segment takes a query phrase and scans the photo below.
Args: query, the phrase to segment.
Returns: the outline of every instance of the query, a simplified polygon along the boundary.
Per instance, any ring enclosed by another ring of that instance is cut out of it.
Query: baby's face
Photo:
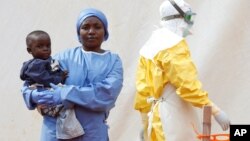
[[[32,37],[32,42],[29,47],[30,48],[30,52],[34,58],[42,59],[44,60],[49,58],[51,54],[51,44],[50,37],[46,35],[38,35],[40,36],[36,36]]]

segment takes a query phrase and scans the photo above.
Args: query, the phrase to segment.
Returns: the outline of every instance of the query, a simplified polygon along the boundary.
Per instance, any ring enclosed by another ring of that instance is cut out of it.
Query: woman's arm
[[[24,101],[26,105],[29,110],[34,110],[35,109],[37,105],[36,104],[32,102],[31,98],[32,90],[30,89],[29,88],[25,83],[21,89],[21,90],[23,97]]]
[[[53,104],[55,100],[52,98],[54,98],[52,94],[51,90],[38,91],[37,89],[32,89],[27,85],[29,84],[25,83],[24,84],[21,90],[21,91],[23,95],[24,100],[26,105],[29,110],[34,110],[37,106],[38,105],[49,105]],[[59,100],[55,101],[58,102],[58,101]],[[58,104],[57,102],[56,104]]]
[[[135,109],[141,111],[139,112],[145,113],[149,112],[151,107],[151,103],[148,103],[147,100],[149,97],[152,90],[151,86],[148,84],[147,79],[147,75],[146,77],[147,72],[146,71],[146,67],[145,58],[141,57],[140,58],[139,63],[137,68],[136,79],[136,94],[134,103],[134,107]]]
[[[208,105],[212,103],[208,97],[208,93],[202,89],[202,85],[200,81],[198,80],[197,75],[197,70],[191,58],[189,50],[187,45],[185,41],[183,40],[169,51],[169,53],[171,57],[168,57],[169,60],[167,60],[163,61],[163,65],[165,70],[167,70],[167,76],[172,84],[176,87],[176,93],[184,100],[191,103],[193,105],[197,107],[203,107],[204,105]]]
[[[107,111],[114,107],[115,102],[122,88],[123,84],[123,70],[122,63],[119,57],[118,56],[116,60],[114,63],[113,67],[109,73],[104,80],[94,83],[90,83],[88,86],[84,87],[69,85],[62,87],[61,91],[62,103],[67,106],[68,105],[72,105],[72,103],[79,105],[92,110],[95,111]]]

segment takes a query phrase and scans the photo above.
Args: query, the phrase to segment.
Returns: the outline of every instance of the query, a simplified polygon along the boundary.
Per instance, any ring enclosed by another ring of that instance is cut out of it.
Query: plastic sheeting
[[[123,89],[114,109],[111,112],[108,122],[110,126],[109,132],[111,141],[135,141],[139,140],[139,131],[141,127],[141,123],[139,113],[133,109],[133,101],[135,90],[135,72],[140,48],[148,38],[153,30],[159,25],[159,14],[158,9],[162,0],[91,0],[24,0],[20,1],[16,0],[0,0],[0,27],[1,39],[0,86],[1,91],[0,106],[1,111],[0,126],[0,141],[23,141],[38,140],[40,132],[42,118],[37,111],[28,111],[25,106],[20,90],[22,82],[19,78],[19,74],[22,62],[32,57],[26,52],[25,39],[26,35],[33,30],[39,29],[47,31],[51,35],[52,41],[52,54],[64,49],[79,45],[77,38],[75,25],[77,16],[83,8],[92,7],[102,10],[106,15],[109,21],[110,39],[104,43],[103,48],[119,53],[122,59],[125,70],[125,79]],[[250,2],[247,0],[236,1],[222,0],[187,0],[192,6],[197,15],[194,26],[194,35],[187,38],[194,61],[199,71],[199,77],[203,84],[204,89],[209,92],[209,97],[222,109],[228,114],[233,124],[250,124],[250,105],[249,101],[250,97],[249,93],[250,79],[250,63],[248,62],[250,58],[250,27],[249,14]],[[217,123],[213,120],[212,129],[212,133],[223,133]],[[198,110],[201,114],[203,110]]]

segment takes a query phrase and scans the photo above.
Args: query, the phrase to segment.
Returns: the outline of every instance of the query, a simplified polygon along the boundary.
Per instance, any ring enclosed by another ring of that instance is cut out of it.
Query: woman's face
[[[81,40],[84,50],[89,51],[100,52],[101,50],[101,45],[104,39],[105,32],[104,27],[101,21],[96,17],[87,17],[83,22],[80,28],[80,36]]]

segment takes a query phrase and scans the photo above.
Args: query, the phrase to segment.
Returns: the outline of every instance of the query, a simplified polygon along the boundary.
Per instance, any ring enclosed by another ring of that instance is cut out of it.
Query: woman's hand
[[[224,111],[220,111],[214,115],[215,120],[216,120],[224,131],[229,129],[230,125],[230,121],[228,117]]]
[[[212,114],[214,117],[214,118],[224,131],[228,130],[230,126],[230,120],[229,118],[224,111],[223,111],[215,104],[213,103],[211,104],[212,108]]]
[[[51,105],[49,104],[53,103],[53,97],[49,92],[49,90],[41,91],[36,90],[38,89],[34,89],[31,94],[31,98],[32,102],[38,105]]]
[[[50,93],[52,96],[52,102],[53,100],[52,104],[54,105],[57,105],[62,103],[61,96],[61,90],[63,86],[59,86],[52,83],[50,83],[50,85],[52,89],[51,88]]]
[[[48,106],[53,105],[57,105],[62,103],[61,98],[61,87],[54,84],[50,83],[50,86],[53,88],[49,90],[39,91],[36,89],[32,91],[31,98],[32,102],[38,105]]]

